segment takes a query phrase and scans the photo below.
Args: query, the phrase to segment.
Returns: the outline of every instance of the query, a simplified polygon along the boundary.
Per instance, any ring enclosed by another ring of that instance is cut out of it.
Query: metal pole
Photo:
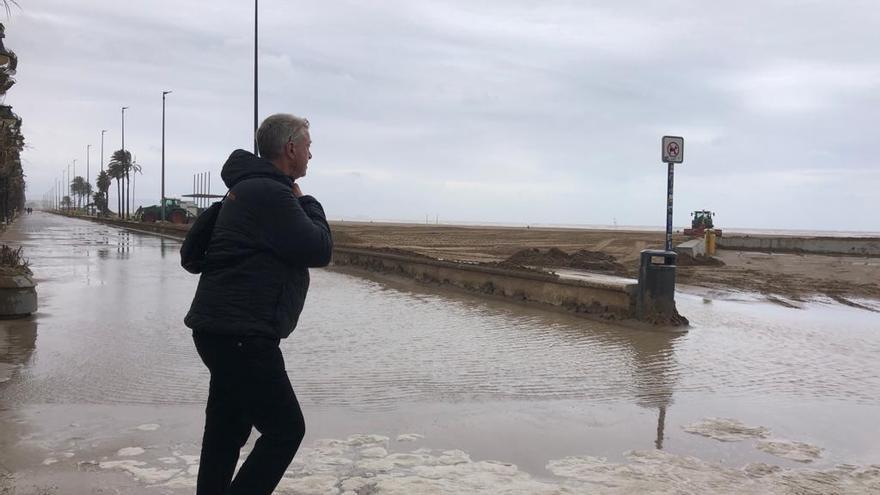
[[[165,219],[165,109],[166,95],[172,92],[170,91],[163,91],[162,96],[162,145],[161,182],[160,221],[164,221]]]
[[[195,197],[196,191],[196,174],[194,174],[193,177],[193,187],[192,191],[193,195],[192,199],[195,203],[197,201]]]
[[[667,202],[666,234],[666,245],[665,247],[666,251],[672,251],[672,232],[673,210],[673,196],[674,174],[674,164],[669,161],[668,166]]]
[[[131,200],[130,207],[136,207],[136,177],[137,175],[135,171],[133,174],[132,180],[131,195]],[[132,169],[136,162],[136,157],[133,157],[132,162]]]
[[[73,175],[71,179],[71,184],[74,179],[75,181],[76,176],[76,172],[75,167],[76,159],[73,159]],[[71,186],[71,192],[73,192],[72,189],[72,183]]]
[[[102,129],[101,134],[101,170],[103,173],[104,157],[104,135],[107,131]]]
[[[128,174],[129,176],[128,167],[125,170],[125,181],[123,187],[123,202],[121,203],[122,207],[122,218],[127,220],[127,209],[126,188],[128,181]],[[125,110],[129,107],[122,107],[121,110],[122,117],[121,118],[122,127],[121,138],[122,144],[123,160],[125,157],[124,127],[124,122]]]
[[[211,192],[211,174],[209,170],[208,174],[207,187],[207,193],[209,197],[207,198],[206,199],[206,206],[211,204],[211,200],[210,196]]]
[[[85,180],[86,186],[87,195],[86,198],[86,205],[88,204],[88,200],[89,198],[88,194],[90,191],[89,185],[90,169],[90,150],[91,144],[87,145],[87,171]]]
[[[256,155],[258,151],[256,136],[256,132],[258,127],[258,0],[255,0],[254,5],[254,107],[253,138],[254,154]]]

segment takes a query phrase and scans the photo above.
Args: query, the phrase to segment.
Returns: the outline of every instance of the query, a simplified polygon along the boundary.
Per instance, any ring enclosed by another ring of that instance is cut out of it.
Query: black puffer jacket
[[[331,234],[321,204],[311,196],[294,197],[292,193],[293,180],[284,175],[270,162],[243,150],[235,150],[222,168],[221,177],[230,190],[220,210],[208,248],[197,291],[184,323],[198,333],[286,338],[293,331],[303,308],[309,284],[308,267],[321,267],[329,264],[332,250]]]

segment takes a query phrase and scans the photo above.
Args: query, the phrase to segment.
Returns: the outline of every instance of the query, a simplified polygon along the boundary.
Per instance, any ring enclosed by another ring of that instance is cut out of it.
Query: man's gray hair
[[[290,141],[295,142],[301,138],[309,127],[309,123],[307,119],[302,118],[289,114],[280,113],[269,116],[262,122],[257,131],[256,138],[260,156],[266,159],[271,160],[281,156],[284,147]]]

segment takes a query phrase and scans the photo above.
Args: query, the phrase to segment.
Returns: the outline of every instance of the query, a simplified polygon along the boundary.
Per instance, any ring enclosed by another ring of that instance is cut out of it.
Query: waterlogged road
[[[302,449],[279,489],[279,493],[628,493],[656,489],[762,493],[770,490],[869,493],[880,488],[880,449],[880,313],[820,302],[799,310],[763,303],[746,294],[679,294],[679,309],[694,323],[689,333],[676,335],[629,330],[598,322],[445,292],[399,281],[364,278],[338,271],[314,270],[308,301],[297,331],[282,345],[289,374],[305,411],[308,432]],[[38,212],[20,219],[3,236],[4,242],[23,246],[39,285],[40,311],[30,319],[0,322],[0,491],[13,486],[24,493],[191,493],[195,477],[208,376],[194,350],[189,332],[181,323],[198,280],[178,267],[179,242]]]

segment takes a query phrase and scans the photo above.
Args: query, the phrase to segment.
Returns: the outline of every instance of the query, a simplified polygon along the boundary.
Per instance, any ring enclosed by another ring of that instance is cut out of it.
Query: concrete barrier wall
[[[690,256],[691,258],[695,258],[706,255],[705,240],[701,238],[699,239],[693,239],[677,245],[674,249],[677,254]]]
[[[86,220],[109,225],[134,231],[181,239],[185,237],[191,225],[191,224],[182,225],[165,223],[146,223],[133,221],[123,220],[116,218],[105,218],[73,214],[68,214],[61,212],[50,212],[77,219]]]
[[[744,236],[730,236],[726,235],[717,239],[718,248],[732,250],[795,252],[823,254],[836,254],[874,256],[880,256],[880,238],[845,238],[823,237],[796,237]]]
[[[396,274],[420,281],[450,286],[473,292],[506,298],[516,301],[536,303],[579,313],[594,314],[618,319],[635,318],[636,284],[561,279],[551,275],[533,272],[501,269],[477,265],[472,265],[344,247],[338,247],[334,250],[333,263],[338,266],[352,266],[376,272]]]
[[[451,262],[337,245],[334,249],[333,264],[339,266],[349,266],[376,272],[393,274],[424,282],[440,284],[476,293],[509,299],[513,301],[534,303],[577,313],[598,315],[615,319],[635,318],[637,284],[600,277],[595,280],[567,279],[544,273],[496,268],[479,265]],[[164,224],[149,224],[112,219],[89,217],[76,217],[136,231],[179,238],[185,237],[188,226],[176,226]]]

